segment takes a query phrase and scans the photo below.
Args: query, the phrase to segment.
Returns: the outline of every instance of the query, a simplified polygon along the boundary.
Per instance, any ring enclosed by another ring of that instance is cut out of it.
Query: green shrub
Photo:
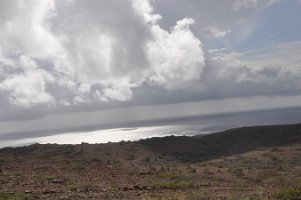
[[[0,199],[3,200],[23,200],[27,199],[29,200],[30,198],[30,196],[23,193],[10,193],[0,192]]]
[[[150,156],[146,156],[143,160],[143,162],[149,163],[150,161],[151,163],[151,157]]]
[[[193,183],[189,182],[181,181],[174,181],[176,182],[171,182],[161,183],[155,186],[158,187],[156,188],[163,189],[173,190],[182,189],[193,188],[194,187]]]
[[[179,178],[179,175],[174,173],[164,173],[162,176],[163,178],[168,179],[175,179]]]
[[[301,189],[291,188],[289,189],[285,189],[281,191],[276,193],[274,196],[276,199],[287,200],[301,200]]]
[[[233,171],[234,174],[238,177],[244,177],[245,176],[244,171],[242,168],[235,168]]]
[[[98,186],[94,184],[90,183],[83,183],[81,184],[73,185],[71,188],[71,190],[78,190],[88,192],[94,191],[98,191]]]

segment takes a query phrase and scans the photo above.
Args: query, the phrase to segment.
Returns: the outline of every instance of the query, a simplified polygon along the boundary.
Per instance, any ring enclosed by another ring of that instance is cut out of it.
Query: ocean
[[[133,123],[112,125],[108,127],[95,127],[89,128],[85,127],[81,129],[74,131],[67,130],[65,131],[49,133],[41,133],[32,135],[28,134],[28,138],[24,136],[20,138],[13,137],[9,137],[9,135],[0,135],[0,148],[11,146],[22,146],[37,143],[46,144],[46,143],[69,144],[79,144],[83,142],[92,144],[99,143],[126,141],[134,141],[154,137],[161,137],[173,135],[176,136],[192,136],[200,134],[208,134],[238,127],[261,125],[290,124],[301,123],[301,108],[282,108],[284,109],[279,109],[255,111],[220,114],[201,116],[194,116],[182,118],[177,118],[160,120],[133,122]]]

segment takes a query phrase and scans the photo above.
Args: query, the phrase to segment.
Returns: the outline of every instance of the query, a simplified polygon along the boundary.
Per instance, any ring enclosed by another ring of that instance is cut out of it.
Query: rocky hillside
[[[224,131],[212,134],[204,135],[200,135],[193,137],[175,137],[155,138],[139,141],[139,143],[144,145],[152,151],[172,156],[182,161],[193,162],[202,161],[238,154],[262,148],[267,148],[283,146],[297,144],[301,144],[301,124],[296,124],[294,125],[261,126],[237,128]]]
[[[0,149],[0,200],[15,199],[19,200],[44,199],[136,199],[189,199],[301,199],[301,124],[296,125],[267,126],[239,128],[217,133],[192,137],[175,137],[155,138],[133,142],[127,142],[100,144],[63,145],[49,144],[37,144],[24,147]]]

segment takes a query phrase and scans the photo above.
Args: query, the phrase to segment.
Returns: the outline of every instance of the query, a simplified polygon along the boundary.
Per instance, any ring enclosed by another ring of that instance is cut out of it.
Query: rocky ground
[[[134,142],[126,142],[102,144],[61,145],[49,144],[42,145],[37,144],[26,147],[0,149],[0,200],[11,199],[18,200],[29,199],[147,199],[258,199],[301,199],[301,140],[300,125],[293,126],[269,127],[257,127],[238,129],[201,137],[175,137],[157,138]]]

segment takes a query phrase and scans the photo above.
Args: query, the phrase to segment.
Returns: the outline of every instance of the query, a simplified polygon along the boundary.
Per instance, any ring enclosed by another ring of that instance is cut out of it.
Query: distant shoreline
[[[172,134],[168,135],[149,137],[136,139],[137,140],[127,140],[111,141],[100,143],[95,143],[81,142],[73,144],[69,143],[63,144],[65,143],[42,143],[34,142],[25,144],[21,144],[13,146],[10,146],[0,147],[0,149],[11,148],[16,148],[34,145],[37,144],[41,145],[45,144],[62,145],[72,145],[89,144],[93,145],[114,144],[118,144],[124,142],[135,142],[152,140],[157,139],[161,140],[159,139],[165,140],[165,138],[176,137],[183,137],[194,138],[199,139],[205,136],[213,135],[217,135],[230,132],[236,132],[236,131],[240,132],[246,129],[248,130],[267,129],[271,128],[274,129],[280,128],[282,129],[288,127],[288,128],[293,127],[299,127],[301,132],[301,123],[296,123],[292,124],[286,124],[266,125],[260,125],[248,126],[236,127],[220,131],[214,132],[206,133],[191,135],[180,134],[176,135]],[[136,130],[139,128],[124,128],[120,129],[113,129],[114,131],[118,130],[123,131],[127,131]]]

